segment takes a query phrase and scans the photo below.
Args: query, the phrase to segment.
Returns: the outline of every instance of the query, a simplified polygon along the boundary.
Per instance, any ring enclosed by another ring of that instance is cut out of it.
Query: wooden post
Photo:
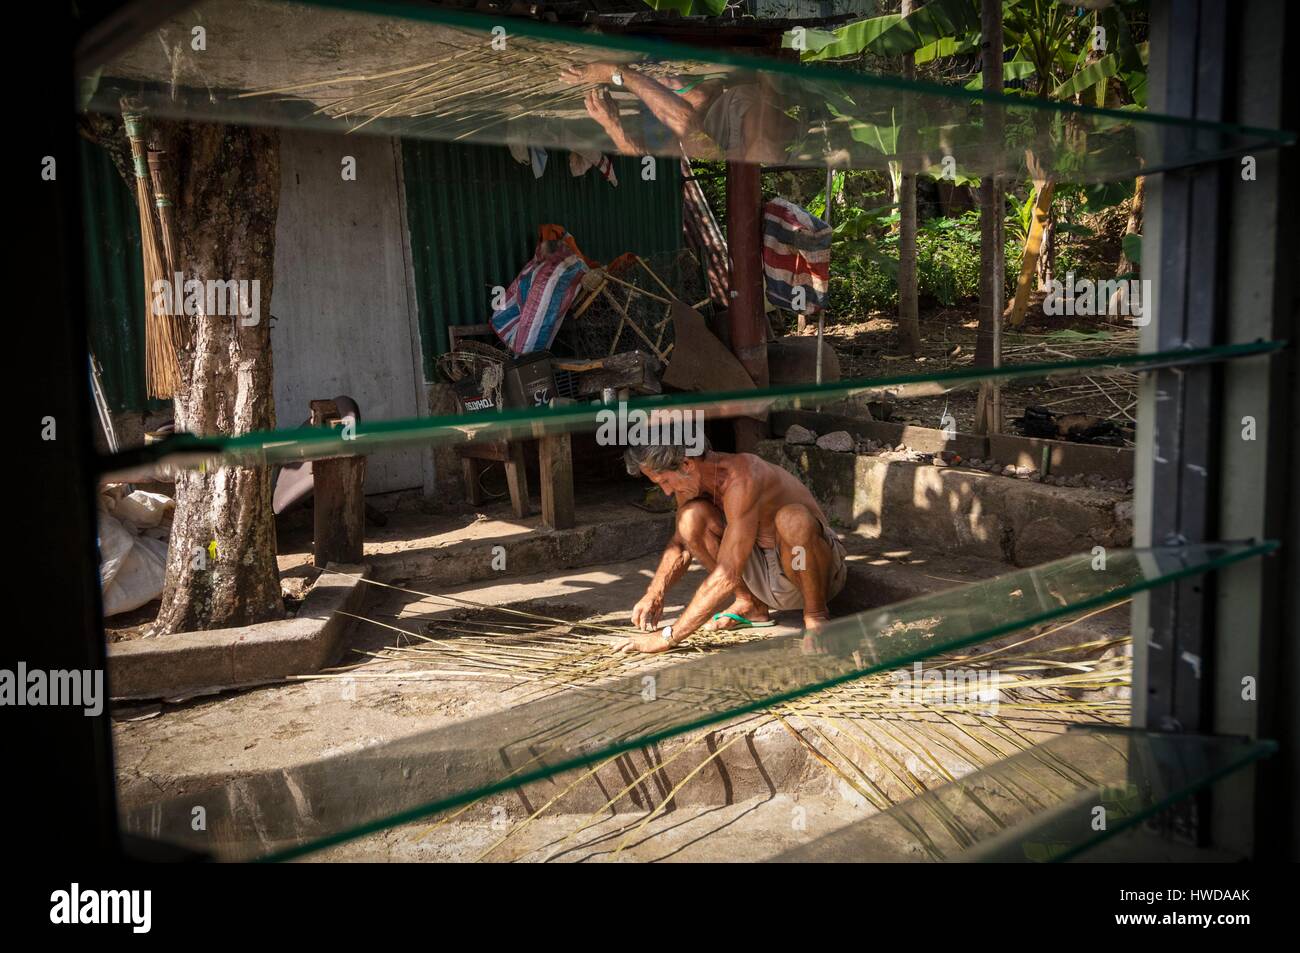
[[[573,472],[570,434],[547,434],[539,438],[542,522],[553,529],[566,529],[575,525],[575,513],[573,483]]]
[[[461,457],[462,473],[467,501],[472,505],[480,505],[483,501],[483,493],[479,481],[479,463],[476,459],[469,457]]]
[[[365,456],[348,456],[322,459],[313,462],[314,564],[321,569],[330,562],[357,564],[362,561],[363,553],[365,514],[364,484],[366,461]]]
[[[1002,184],[997,168],[986,173],[980,186],[981,266],[980,312],[976,354],[976,366],[1000,367],[1002,362],[1002,316],[1004,297],[1004,244],[1003,221],[1006,212]],[[982,29],[981,49],[983,91],[991,95],[1001,94],[1003,85],[1003,59],[1002,8],[999,0],[983,0],[981,7]],[[1003,424],[1000,380],[982,380],[977,400],[974,431],[978,434],[1001,433]],[[996,107],[985,109],[984,132],[986,144],[992,155],[1002,148],[1003,128],[1002,118]]]
[[[513,513],[517,519],[524,519],[528,514],[530,505],[523,451],[522,440],[508,440],[506,450],[505,468]]]
[[[727,237],[731,263],[731,301],[728,311],[732,350],[757,387],[766,387],[769,382],[767,360],[767,327],[764,311],[764,281],[762,264],[761,165],[728,161],[726,165],[727,199]],[[766,436],[767,424],[747,417],[739,417],[734,420],[737,452],[752,451],[759,440]]]

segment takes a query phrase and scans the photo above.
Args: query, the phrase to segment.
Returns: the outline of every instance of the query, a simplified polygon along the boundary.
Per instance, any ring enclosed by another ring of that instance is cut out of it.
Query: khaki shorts
[[[748,558],[742,574],[743,581],[754,597],[774,611],[803,608],[803,596],[798,587],[785,575],[777,548],[765,549],[756,544]],[[831,566],[826,596],[827,602],[842,590],[847,576],[846,550],[834,532],[823,523],[825,537],[831,549]]]

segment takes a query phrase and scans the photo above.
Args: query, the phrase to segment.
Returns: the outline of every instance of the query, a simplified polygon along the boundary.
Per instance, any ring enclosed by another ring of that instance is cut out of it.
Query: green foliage
[[[833,246],[831,265],[831,314],[861,316],[874,311],[893,311],[898,307],[898,235],[896,231],[874,239],[848,239],[854,231],[863,231],[863,219],[873,219],[876,228],[897,218],[897,214],[885,217],[864,212],[855,217],[846,216],[844,225],[836,227],[837,237],[846,236]],[[978,301],[980,273],[980,233],[978,212],[970,211],[957,218],[937,218],[922,224],[917,232],[917,260],[918,294],[923,302],[932,302],[947,307]],[[1006,248],[1008,262],[1018,260],[1019,244],[1008,237]],[[1014,289],[1014,275],[1010,275],[1004,292],[1009,296]]]
[[[1077,97],[1084,102],[1104,107],[1112,81],[1123,83],[1134,103],[1145,107],[1147,44],[1135,42],[1129,16],[1122,7],[1138,4],[1115,4],[1098,11],[1087,11],[1056,0],[1004,0],[1003,26],[1005,49],[1014,55],[1004,66],[1005,81],[1028,81],[1032,76],[1036,95],[1068,100]],[[805,31],[801,41],[803,60],[839,59],[864,54],[891,57],[912,53],[918,65],[977,50],[981,26],[979,0],[930,0],[905,17],[893,13],[849,23],[831,33]],[[1092,52],[1092,31],[1104,28],[1107,45],[1094,60]],[[975,75],[966,88],[980,89],[980,78]],[[793,47],[792,34],[787,34],[783,45]]]
[[[719,16],[726,8],[728,0],[643,0],[650,8],[657,10],[675,10],[683,16],[701,16],[706,15]]]
[[[887,56],[896,56],[923,51],[927,59],[940,55],[951,55],[946,49],[956,50],[969,34],[978,31],[980,26],[980,8],[978,0],[931,0],[905,18],[895,14],[855,21],[835,31],[836,41],[805,53],[804,59],[817,60],[853,55],[864,51]]]
[[[1133,196],[1135,188],[1135,180],[1127,180],[1119,182],[1094,184],[1083,187],[1084,200],[1088,213],[1096,213],[1126,201]]]

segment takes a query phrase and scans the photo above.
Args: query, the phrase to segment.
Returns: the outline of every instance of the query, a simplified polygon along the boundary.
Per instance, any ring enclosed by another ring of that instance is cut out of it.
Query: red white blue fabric
[[[763,262],[768,300],[777,307],[812,314],[825,308],[829,289],[829,268],[832,227],[805,209],[778,197],[764,205],[763,226]],[[803,288],[802,308],[795,299],[795,288]]]

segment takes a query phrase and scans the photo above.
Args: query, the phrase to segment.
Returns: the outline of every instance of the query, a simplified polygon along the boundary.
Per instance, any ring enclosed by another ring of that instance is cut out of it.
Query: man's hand
[[[613,73],[617,70],[616,64],[603,62],[586,64],[576,64],[563,69],[560,74],[560,80],[573,84],[608,84],[612,82]]]
[[[634,607],[631,616],[631,620],[633,627],[648,631],[656,627],[662,615],[663,607],[663,596],[647,593]]]
[[[584,99],[584,103],[587,113],[599,124],[607,130],[620,127],[621,123],[618,107],[608,92],[603,89],[594,89],[587,92]]]
[[[635,653],[654,654],[667,651],[670,647],[664,639],[661,632],[655,632],[644,635],[629,637],[615,647],[615,652],[627,654]]]

